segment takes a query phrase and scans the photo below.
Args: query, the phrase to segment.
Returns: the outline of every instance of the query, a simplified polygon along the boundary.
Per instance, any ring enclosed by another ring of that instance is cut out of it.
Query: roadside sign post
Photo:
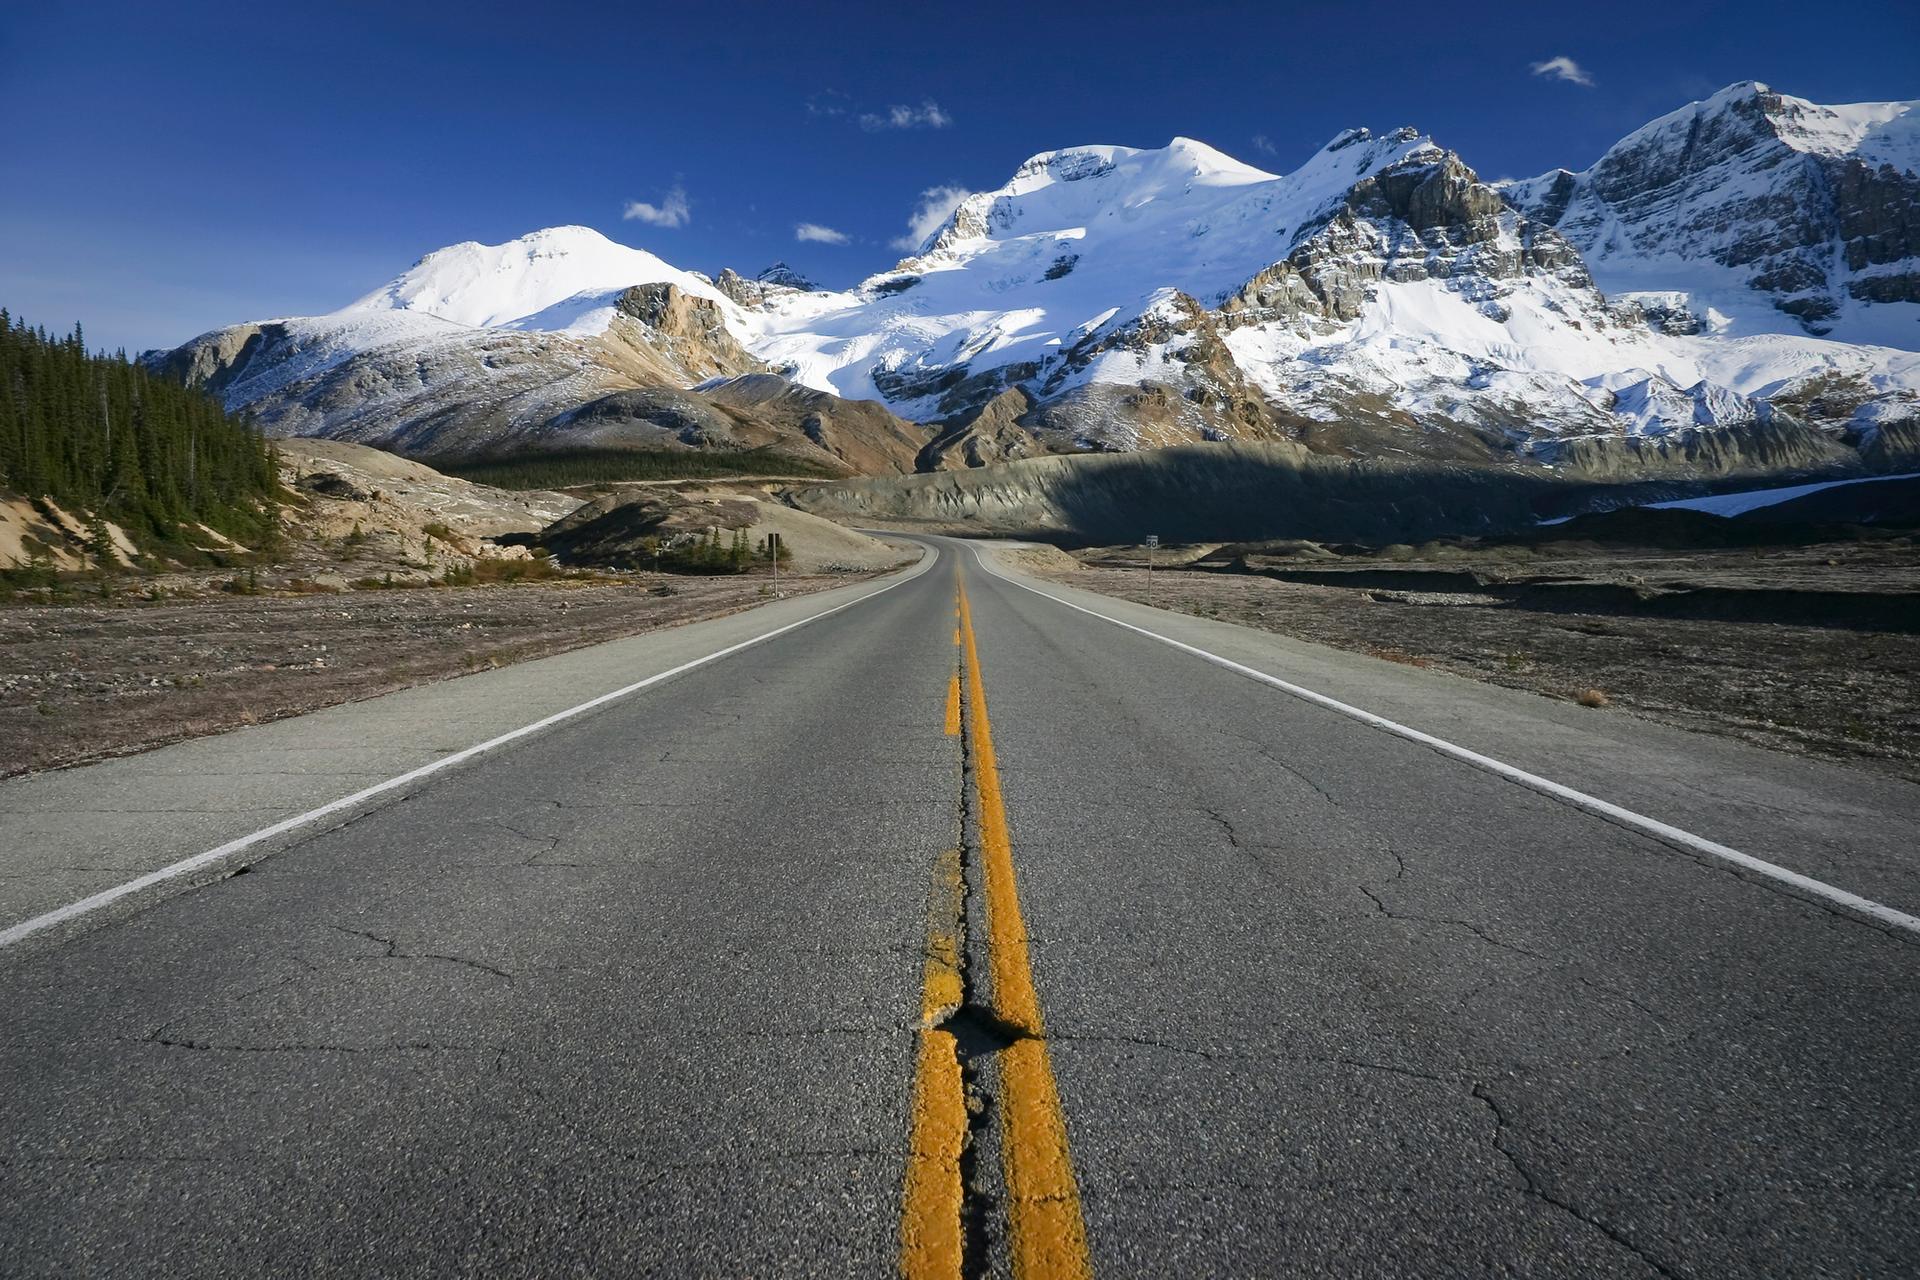
[[[1146,536],[1145,543],[1147,551],[1147,592],[1150,603],[1153,598],[1152,575],[1154,560],[1154,552],[1160,541],[1158,536],[1150,534]]]
[[[773,593],[776,599],[780,597],[778,576],[780,543],[780,535],[776,532],[770,532],[768,541],[770,558],[773,566]]]

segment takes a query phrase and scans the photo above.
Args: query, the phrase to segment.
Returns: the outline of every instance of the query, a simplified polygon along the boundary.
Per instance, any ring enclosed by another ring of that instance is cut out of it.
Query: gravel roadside
[[[1563,699],[1594,703],[1594,714],[1632,714],[1684,728],[1726,735],[1771,748],[1870,766],[1920,781],[1920,634],[1760,622],[1624,616],[1526,609],[1468,595],[1383,592],[1283,581],[1247,573],[1161,569],[1150,586],[1138,568],[1064,567],[1030,570],[1084,589]]]
[[[641,574],[622,582],[554,581],[481,586],[198,598],[147,603],[129,597],[111,602],[0,606],[0,776],[70,765],[385,694],[402,688],[561,652],[633,634],[735,613],[770,599],[761,576],[706,578]],[[873,575],[782,576],[783,595],[811,594]]]

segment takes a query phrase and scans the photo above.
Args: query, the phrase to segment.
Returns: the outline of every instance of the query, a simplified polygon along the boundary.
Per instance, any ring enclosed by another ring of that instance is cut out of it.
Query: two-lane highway
[[[1096,598],[1028,584],[964,544],[937,539],[939,562],[891,589],[478,756],[234,876],[0,964],[0,1274],[147,1274],[1284,1275],[1906,1275],[1920,1252],[1920,935],[1312,702],[1084,610]],[[1797,762],[1678,734],[1618,728],[1580,744],[1630,777],[1715,765],[1690,802],[1599,796],[1900,913],[1920,907],[1916,788],[1862,782],[1877,808],[1815,849],[1781,838]],[[1473,748],[1584,791],[1611,782],[1599,763],[1557,779],[1564,708],[1383,672],[1379,697],[1447,699]],[[1118,604],[1099,610],[1204,648],[1222,639],[1278,677],[1297,675],[1285,647]],[[1367,660],[1320,655],[1348,680],[1347,702],[1366,694]],[[1782,817],[1755,819],[1745,798],[1776,777]]]

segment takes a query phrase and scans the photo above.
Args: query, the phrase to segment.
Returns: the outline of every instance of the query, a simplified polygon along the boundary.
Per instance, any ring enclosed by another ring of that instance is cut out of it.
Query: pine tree
[[[83,327],[59,340],[0,309],[0,486],[121,524],[141,540],[188,542],[182,523],[204,523],[244,542],[272,536],[276,466],[272,452],[249,421],[234,419],[207,395],[155,377],[120,354],[88,354]]]

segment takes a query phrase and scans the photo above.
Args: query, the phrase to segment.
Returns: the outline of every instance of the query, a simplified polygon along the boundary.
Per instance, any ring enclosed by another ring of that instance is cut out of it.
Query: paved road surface
[[[1920,936],[1547,796],[1017,586],[960,544],[942,541],[939,562],[889,591],[471,760],[233,876],[0,959],[0,1274],[883,1274],[1316,1275],[1913,1275],[1920,1252]],[[1916,788],[1049,588],[1054,593],[1422,727],[1903,912],[1920,909]]]

